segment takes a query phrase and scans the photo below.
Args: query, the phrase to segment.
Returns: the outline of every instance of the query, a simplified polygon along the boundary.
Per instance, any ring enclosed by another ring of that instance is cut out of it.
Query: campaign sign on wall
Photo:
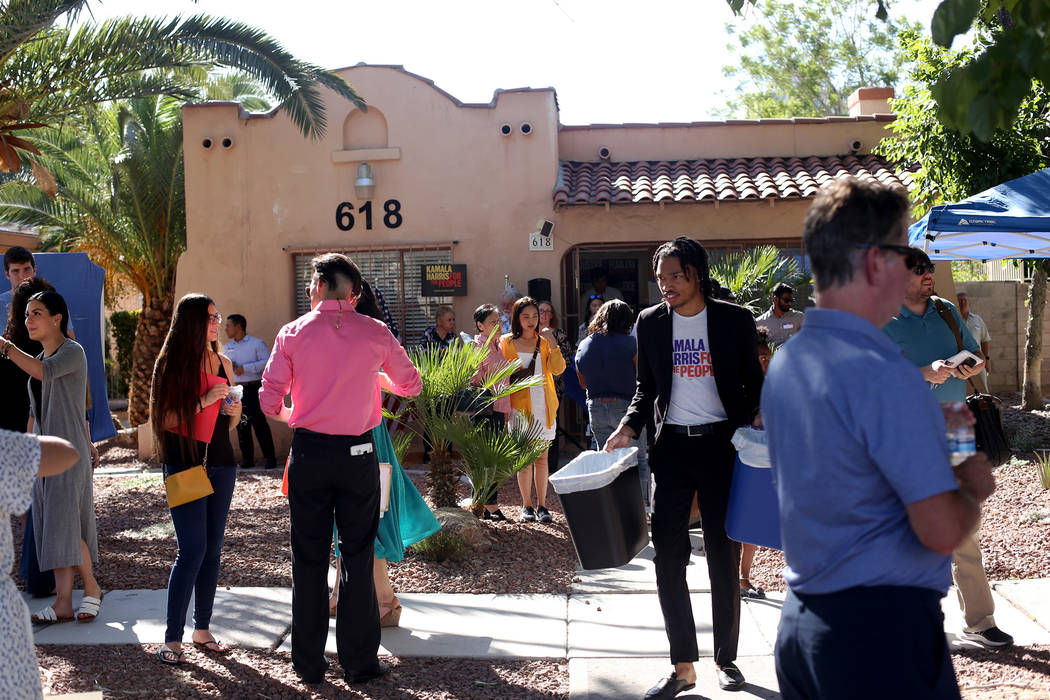
[[[434,264],[421,264],[421,282],[422,296],[467,296],[467,264],[450,264],[434,263]]]

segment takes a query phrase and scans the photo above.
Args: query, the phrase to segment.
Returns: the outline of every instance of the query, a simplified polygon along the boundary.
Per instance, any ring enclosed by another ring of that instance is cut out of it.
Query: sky
[[[399,65],[426,78],[464,102],[490,103],[495,89],[555,87],[563,124],[685,122],[714,118],[724,99],[720,92],[735,87],[722,76],[722,66],[732,59],[726,50],[725,22],[736,21],[724,0],[448,0],[439,3],[420,0],[298,0],[292,2],[268,0],[94,0],[88,5],[96,20],[129,14],[158,16],[203,13],[239,20],[263,29],[300,58],[331,69],[361,63]],[[921,22],[926,28],[939,0],[895,0],[890,12]],[[873,7],[873,0],[857,0]]]

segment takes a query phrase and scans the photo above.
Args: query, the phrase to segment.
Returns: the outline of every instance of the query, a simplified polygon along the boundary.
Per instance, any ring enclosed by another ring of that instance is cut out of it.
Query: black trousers
[[[254,444],[252,438],[253,428],[264,457],[268,459],[275,459],[275,450],[271,430],[266,418],[261,409],[258,396],[262,381],[243,382],[244,392],[242,400],[242,408],[244,419],[236,427],[239,445],[242,457],[242,462],[251,467],[254,463]]]
[[[296,429],[292,442],[288,469],[293,591],[292,610],[292,661],[294,669],[307,683],[321,680],[327,667],[324,652],[329,625],[327,576],[334,520],[338,527],[342,566],[336,629],[338,656],[345,673],[357,674],[375,668],[381,637],[378,606],[373,579],[373,551],[378,528],[380,499],[377,455],[369,433],[362,436],[337,436]]]
[[[920,698],[940,700],[958,700],[960,695],[943,628],[944,620],[940,604],[941,594],[935,590],[900,586],[854,587],[830,594],[813,595],[797,594],[789,589],[782,611],[775,649],[776,670],[783,700],[837,700],[841,698],[880,700],[887,698]]]
[[[675,433],[665,426],[650,453],[649,461],[656,484],[651,525],[658,594],[670,647],[671,663],[695,662],[699,658],[695,625],[686,577],[686,570],[691,552],[688,528],[693,494],[697,493],[703,525],[703,534],[711,587],[715,661],[720,666],[735,661],[738,649],[740,605],[738,574],[740,551],[739,544],[729,539],[724,529],[735,455],[731,440],[733,429],[727,425],[713,434],[691,437]]]

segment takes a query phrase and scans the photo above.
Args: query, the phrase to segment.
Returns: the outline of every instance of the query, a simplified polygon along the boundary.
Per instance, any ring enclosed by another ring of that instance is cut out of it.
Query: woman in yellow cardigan
[[[526,296],[516,301],[513,307],[511,321],[512,332],[500,337],[500,349],[508,360],[520,360],[522,367],[544,377],[542,385],[516,392],[510,396],[512,411],[534,417],[543,425],[543,438],[551,440],[555,437],[558,402],[553,377],[561,374],[567,367],[551,328],[539,328],[538,301]],[[522,520],[528,522],[537,521],[548,524],[553,518],[545,506],[549,474],[547,451],[534,463],[518,472],[518,483],[523,502]],[[532,491],[533,481],[536,487],[536,508],[532,504]]]

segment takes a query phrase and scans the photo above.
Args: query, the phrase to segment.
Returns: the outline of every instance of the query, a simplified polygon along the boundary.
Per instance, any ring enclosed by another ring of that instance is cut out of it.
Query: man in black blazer
[[[651,418],[655,426],[649,460],[656,484],[651,527],[658,591],[675,672],[650,689],[645,698],[671,698],[695,685],[698,650],[686,575],[691,548],[688,530],[693,493],[697,493],[711,585],[715,658],[720,687],[736,691],[745,681],[735,663],[738,645],[740,604],[738,580],[739,544],[727,538],[725,523],[735,455],[731,440],[736,428],[756,421],[763,375],[757,354],[757,331],[752,315],[744,308],[712,298],[707,253],[699,243],[689,237],[680,237],[659,247],[652,262],[664,302],[641,312],[637,322],[638,353],[636,393],[624,419],[605,445],[606,450],[628,446]]]

